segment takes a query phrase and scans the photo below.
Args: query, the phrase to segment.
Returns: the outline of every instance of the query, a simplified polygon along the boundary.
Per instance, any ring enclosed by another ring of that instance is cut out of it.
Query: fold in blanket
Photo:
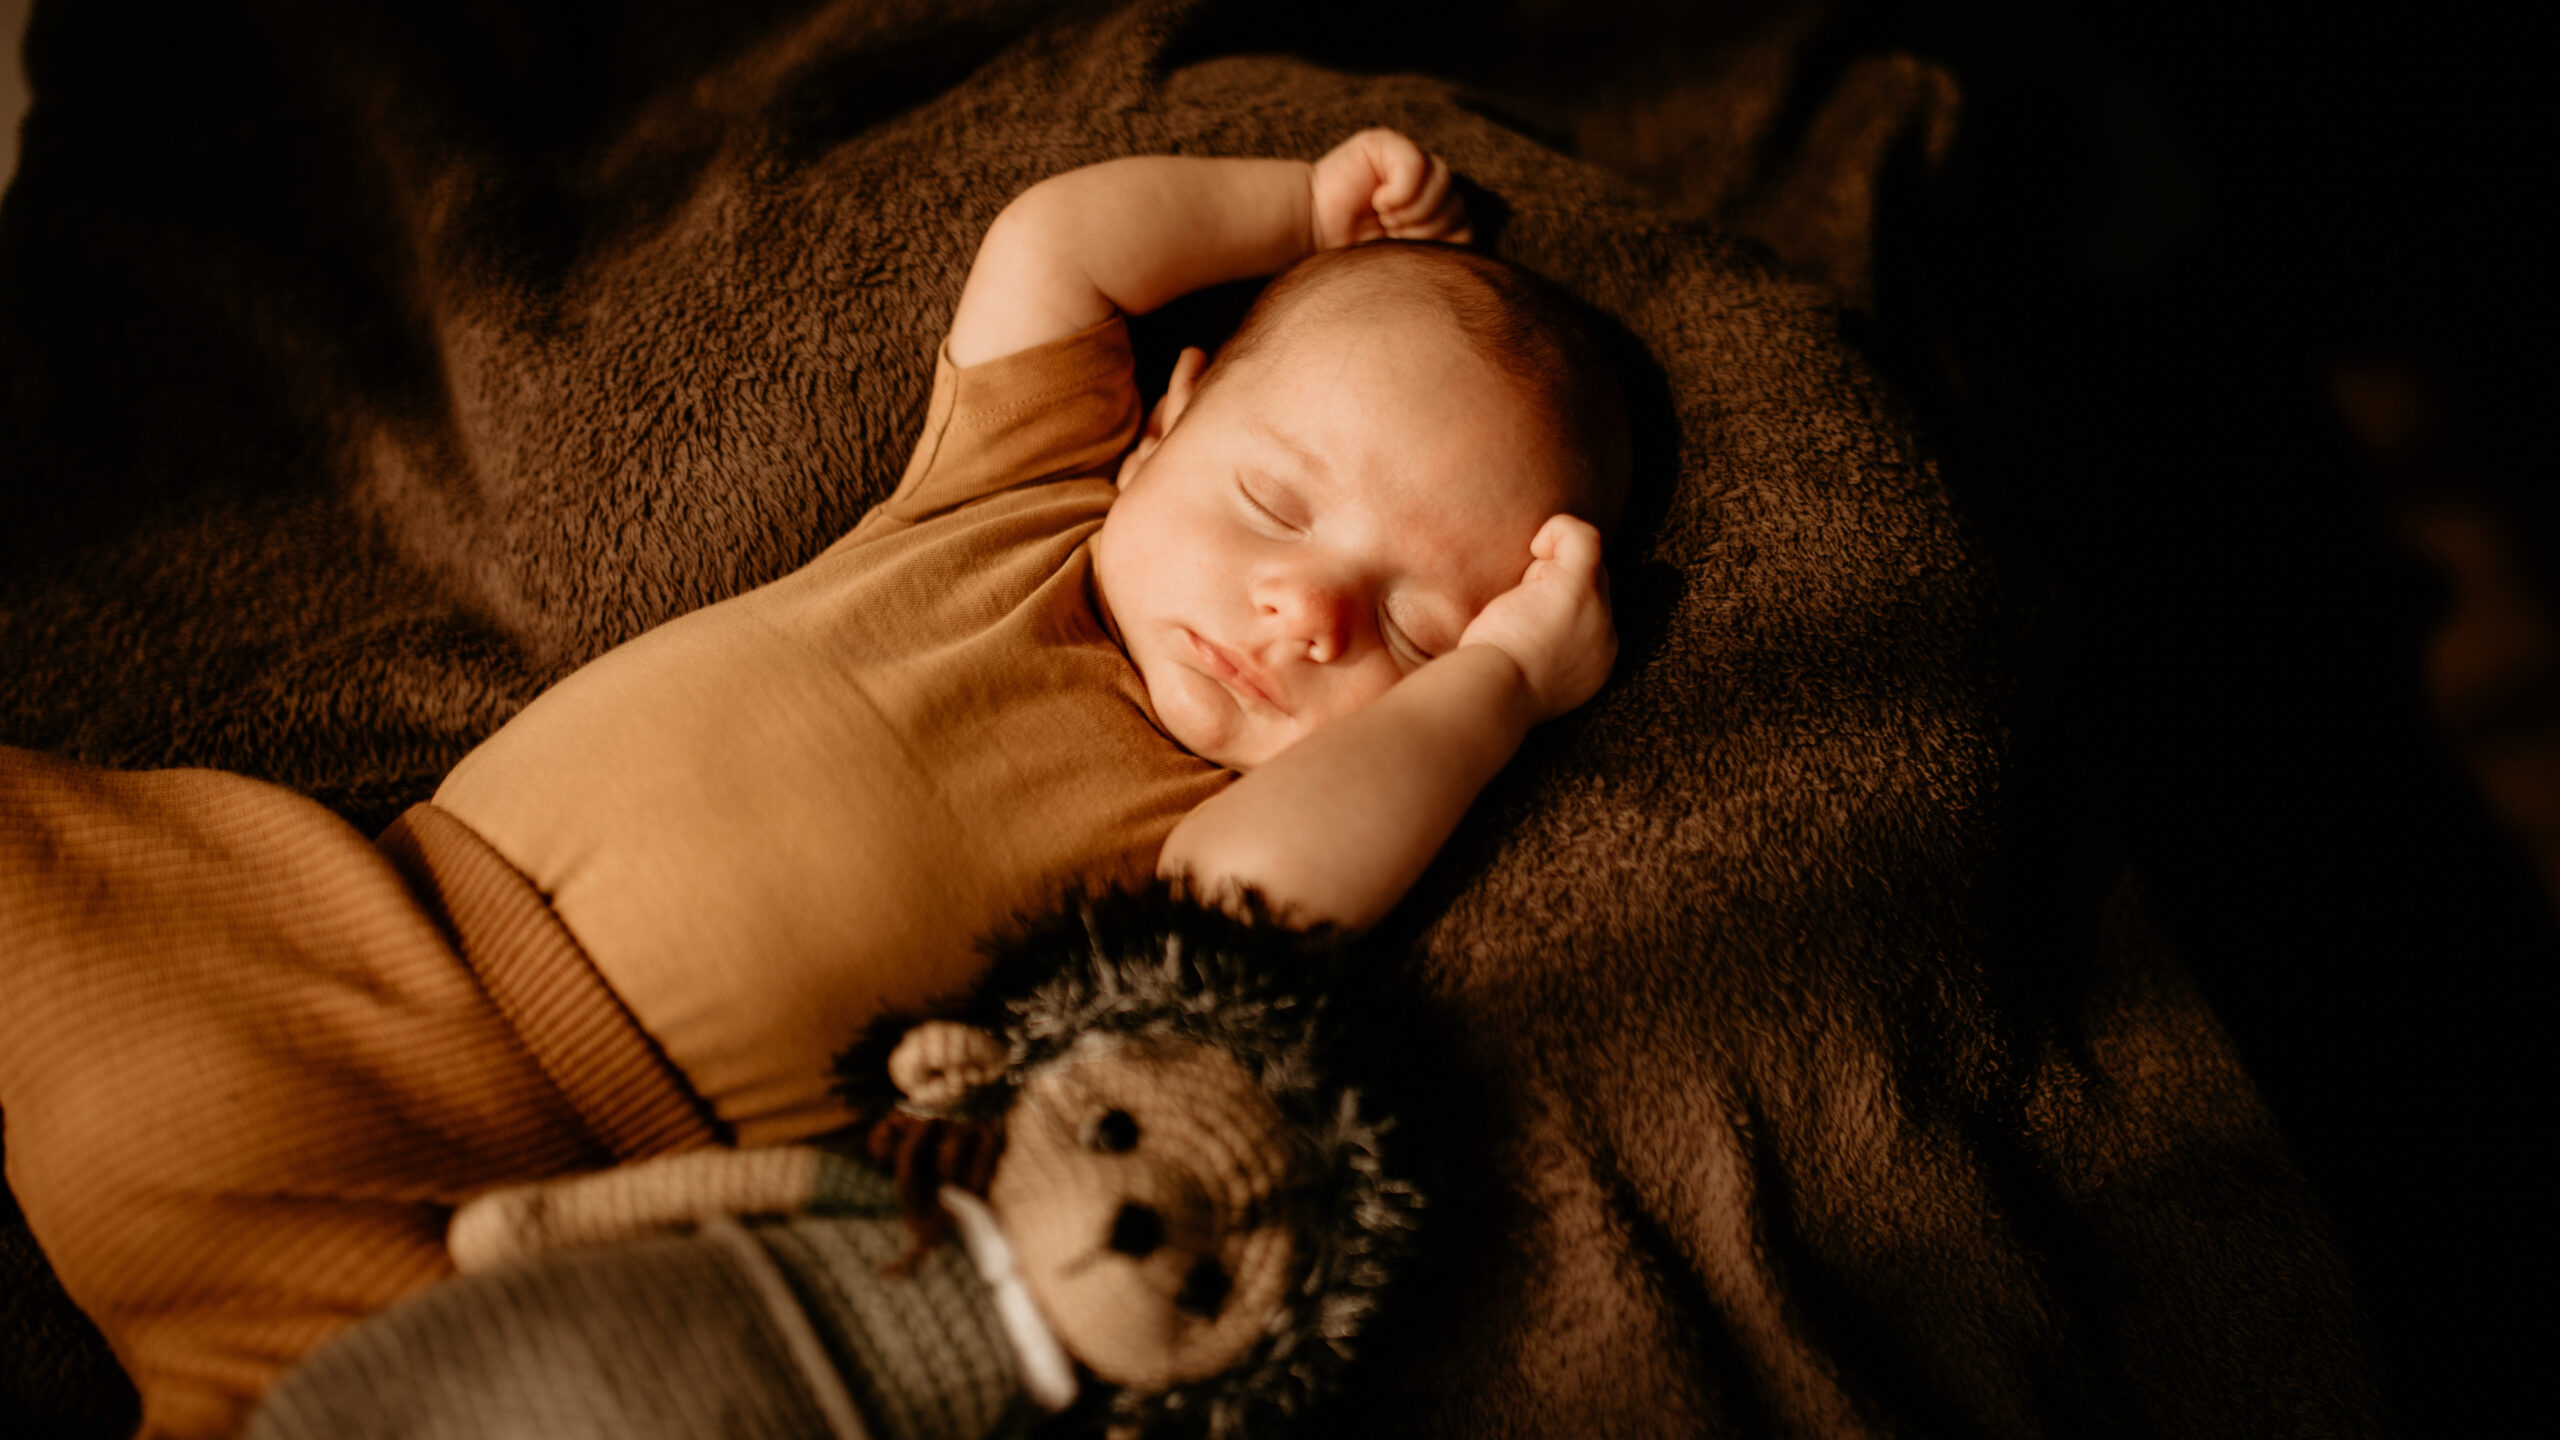
[[[1612,315],[1643,353],[1628,380],[1649,422],[1640,512],[1613,560],[1626,647],[1610,690],[1533,741],[1401,913],[1423,1053],[1464,1157],[1437,1222],[1452,1254],[1374,1355],[1359,1422],[1382,1433],[2355,1434],[2382,1428],[2352,1303],[2315,1211],[2226,1041],[2125,884],[2069,943],[2023,960],[1998,946],[2010,631],[1983,553],[1826,293],[1753,243],[1671,214],[1628,181],[1556,153],[1442,81],[1318,68],[1321,32],[1243,3],[924,3],[347,8],[280,0],[169,8],[92,0],[39,9],[30,46],[38,101],[0,231],[0,739],[114,766],[209,764],[283,782],[379,825],[547,682],[623,638],[803,563],[884,494],[914,433],[935,347],[980,232],[1011,193],[1054,171],[1130,152],[1313,155],[1361,124],[1404,128],[1478,185],[1490,242]],[[1950,110],[1941,75],[1889,62],[1783,123],[1726,92],[1694,133],[1776,145],[1698,183],[1696,208],[1748,226],[1855,299],[1878,157],[1909,153]],[[59,1338],[61,1317],[13,1297],[7,1324]],[[1770,100],[1786,81],[1745,64],[1726,79]],[[1178,308],[1140,337],[1161,349],[1197,311]]]

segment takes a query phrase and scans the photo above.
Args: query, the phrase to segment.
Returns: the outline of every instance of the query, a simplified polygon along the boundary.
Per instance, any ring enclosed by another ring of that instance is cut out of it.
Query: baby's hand
[[[1597,692],[1612,668],[1617,647],[1598,530],[1587,522],[1562,514],[1550,517],[1531,541],[1532,561],[1519,584],[1487,605],[1463,632],[1459,645],[1486,644],[1499,648],[1520,668],[1534,699],[1537,720],[1549,719],[1579,706]]]
[[[1310,208],[1315,249],[1338,248],[1380,238],[1466,242],[1472,237],[1463,201],[1455,189],[1447,164],[1398,132],[1382,128],[1360,131],[1314,163],[1310,172]]]

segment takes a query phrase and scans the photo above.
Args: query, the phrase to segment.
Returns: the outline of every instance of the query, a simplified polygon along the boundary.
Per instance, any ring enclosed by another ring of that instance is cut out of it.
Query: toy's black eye
[[[1111,1153],[1127,1153],[1138,1145],[1140,1129],[1135,1119],[1124,1110],[1114,1109],[1105,1112],[1090,1124],[1084,1139],[1090,1148]]]
[[[1215,1257],[1202,1256],[1192,1265],[1174,1302],[1179,1310],[1208,1319],[1215,1319],[1232,1291],[1232,1280],[1225,1268]]]
[[[1121,1206],[1115,1216],[1108,1242],[1110,1250],[1135,1258],[1144,1258],[1159,1248],[1165,1240],[1166,1227],[1161,1215],[1152,1208],[1136,1203],[1126,1203]]]

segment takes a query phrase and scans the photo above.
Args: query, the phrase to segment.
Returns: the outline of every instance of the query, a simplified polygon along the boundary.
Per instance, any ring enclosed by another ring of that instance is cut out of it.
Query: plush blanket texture
[[[1542,112],[1616,170],[1567,157],[1449,80],[1320,67],[1344,24],[1412,9],[1001,0],[495,5],[242,0],[179,7],[45,0],[29,37],[36,102],[0,225],[0,739],[116,766],[218,765],[302,787],[367,827],[385,821],[544,685],[620,640],[803,563],[888,490],[913,439],[936,346],[981,231],[1011,193],[1054,171],[1131,152],[1314,155],[1361,124],[1402,127],[1473,182],[1492,247],[1554,276],[1625,326],[1646,442],[1638,512],[1613,559],[1627,646],[1610,690],[1532,741],[1395,923],[1454,1162],[1436,1221],[1446,1255],[1372,1355],[1359,1423],[1392,1434],[2334,1435],[2383,1429],[2358,1318],[2316,1212],[2223,1035],[2123,881],[2081,907],[2003,886],[2014,630],[1976,538],[1843,323],[1866,289],[1880,186],[1942,148],[1956,97],[1943,73],[1892,54],[1804,68],[1820,7],[1756,25],[1713,66],[1618,109]],[[57,1297],[12,1210],[0,1228],[0,1412],[12,1432],[106,1433],[119,1424],[114,1372]],[[1217,308],[1197,305],[1143,327],[1162,357]]]

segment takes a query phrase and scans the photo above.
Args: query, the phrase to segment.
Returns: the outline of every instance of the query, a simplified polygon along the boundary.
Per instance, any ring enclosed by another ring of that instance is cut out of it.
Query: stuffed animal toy
[[[1341,1071],[1341,1026],[1327,992],[1348,975],[1339,943],[1193,904],[1162,886],[1079,900],[997,948],[980,991],[941,1014],[880,1021],[839,1059],[840,1089],[869,1120],[846,1146],[698,1152],[480,1196],[458,1212],[448,1238],[460,1275],[346,1331],[307,1357],[272,1390],[247,1432],[260,1440],[330,1437],[981,1437],[1050,1427],[1222,1437],[1270,1433],[1330,1392],[1410,1240],[1420,1197],[1385,1167],[1379,1120]]]

